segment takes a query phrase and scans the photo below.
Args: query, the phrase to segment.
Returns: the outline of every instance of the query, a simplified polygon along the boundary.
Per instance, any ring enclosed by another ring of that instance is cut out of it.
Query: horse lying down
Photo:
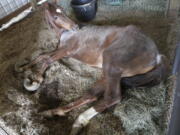
[[[54,62],[65,57],[71,57],[89,65],[94,67],[101,68],[103,72],[102,78],[96,82],[92,88],[79,99],[67,105],[46,111],[40,113],[46,116],[52,116],[56,115],[63,116],[67,113],[88,103],[91,103],[98,100],[97,104],[79,115],[72,127],[71,135],[76,135],[80,131],[82,127],[86,126],[91,119],[97,114],[102,112],[106,109],[118,103],[122,100],[122,86],[130,87],[134,87],[154,85],[159,83],[166,78],[167,72],[166,56],[160,54],[153,40],[148,37],[139,29],[135,26],[129,25],[125,27],[111,26],[86,26],[80,29],[78,25],[76,24],[65,15],[61,7],[58,6],[54,3],[45,3],[45,18],[47,22],[56,33],[57,37],[60,38],[58,49],[49,53],[41,55],[31,62],[25,65],[16,67],[20,71],[25,72],[32,69],[37,64],[39,68],[34,73],[25,77],[24,82],[24,87],[30,91],[34,91],[38,89],[42,83],[44,73],[49,66]]]

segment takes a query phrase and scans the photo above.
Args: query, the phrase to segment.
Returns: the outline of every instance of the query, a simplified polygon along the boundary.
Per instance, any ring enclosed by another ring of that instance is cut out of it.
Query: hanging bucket
[[[90,21],[96,16],[97,8],[97,1],[95,0],[72,0],[71,3],[71,7],[72,7],[74,12],[77,19],[84,22]]]

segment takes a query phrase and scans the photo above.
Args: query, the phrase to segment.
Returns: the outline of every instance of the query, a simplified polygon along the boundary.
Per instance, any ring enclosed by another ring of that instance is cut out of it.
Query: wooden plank
[[[177,36],[177,44],[175,52],[175,58],[174,58],[172,74],[174,79],[171,81],[174,81],[173,84],[174,85],[172,89],[173,94],[171,96],[171,101],[172,103],[170,109],[170,118],[169,122],[167,135],[180,135],[180,127],[179,129],[180,121],[180,104],[179,106],[180,102],[180,25],[177,25],[177,28],[175,29],[179,30],[177,32],[176,38]],[[180,24],[179,21],[177,21],[177,24]]]
[[[16,16],[23,11],[31,6],[31,5],[32,4],[28,3],[22,7],[18,9],[12,13],[1,19],[0,20],[0,26],[5,23],[9,21],[11,19]]]
[[[174,81],[175,87],[173,91],[174,91],[173,96],[172,94],[173,98],[173,103],[171,113],[171,118],[169,124],[168,130],[168,134],[166,135],[180,135],[180,127],[179,129],[180,121],[180,105],[179,107],[180,101],[180,60],[179,62],[180,58],[180,41],[177,46],[176,53],[176,55],[173,68],[173,75],[177,77],[176,78]]]
[[[1,126],[0,129],[0,135],[8,135],[8,134]]]

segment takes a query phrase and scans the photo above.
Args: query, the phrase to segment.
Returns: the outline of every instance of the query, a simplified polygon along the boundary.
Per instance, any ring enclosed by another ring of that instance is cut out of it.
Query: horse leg
[[[86,93],[80,98],[75,101],[70,103],[67,105],[53,109],[48,110],[40,113],[42,115],[47,117],[51,117],[55,115],[63,116],[67,113],[86,104],[91,103],[97,100],[98,98],[99,97],[103,95],[105,88],[105,83],[104,85],[105,81],[104,78],[100,80],[95,83],[94,87],[93,87]]]
[[[26,65],[25,64],[24,70],[31,70],[31,67],[36,65],[37,67],[37,68],[34,73],[27,74],[24,81],[24,87],[28,90],[33,91],[39,88],[39,87],[43,80],[43,75],[44,73],[51,63],[53,63],[53,62],[63,58],[63,57],[67,57],[71,55],[77,48],[78,50],[78,44],[76,40],[72,44],[65,46],[62,47],[52,52],[45,54],[44,54],[41,56],[32,61],[30,64]]]
[[[93,117],[102,112],[108,108],[120,102],[121,100],[121,90],[120,86],[121,74],[122,73],[119,69],[108,63],[106,67],[106,65],[103,66],[104,70],[104,72],[106,83],[106,87],[103,99],[98,102],[95,106],[90,108],[84,112],[79,115],[79,116],[74,123],[72,127],[72,131],[71,131],[70,135],[77,135],[82,128],[86,126]]]

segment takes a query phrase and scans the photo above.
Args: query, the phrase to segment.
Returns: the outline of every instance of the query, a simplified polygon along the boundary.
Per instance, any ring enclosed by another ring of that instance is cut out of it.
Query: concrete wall
[[[180,12],[180,0],[168,0],[167,6],[167,10],[166,15],[170,17],[175,17],[175,19],[178,15],[178,11],[177,13],[178,9]]]

